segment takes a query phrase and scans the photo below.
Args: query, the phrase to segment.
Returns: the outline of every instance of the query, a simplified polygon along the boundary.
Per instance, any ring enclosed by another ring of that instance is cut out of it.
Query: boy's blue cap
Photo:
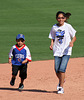
[[[21,39],[21,38],[25,40],[25,38],[23,34],[18,34],[16,37],[16,39]]]

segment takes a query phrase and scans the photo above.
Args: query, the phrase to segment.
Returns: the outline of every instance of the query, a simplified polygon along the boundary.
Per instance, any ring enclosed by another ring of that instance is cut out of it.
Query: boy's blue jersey
[[[17,46],[17,45],[12,46],[12,47],[9,54],[9,58],[10,60],[13,55],[12,61],[12,64],[15,65],[19,65],[17,66],[22,65],[22,62],[26,59],[29,61],[31,61],[31,55],[28,47],[24,44],[24,45],[20,50]],[[27,63],[26,62],[26,64],[27,64]]]

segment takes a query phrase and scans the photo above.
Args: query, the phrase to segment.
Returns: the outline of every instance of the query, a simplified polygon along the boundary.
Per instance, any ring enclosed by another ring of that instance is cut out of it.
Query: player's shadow
[[[57,93],[57,91],[49,91],[37,89],[24,89],[20,90],[17,88],[7,88],[3,87],[1,88],[0,86],[0,90],[7,90],[12,91],[16,91],[23,92],[21,91],[33,92],[38,92],[42,93],[40,92],[45,93]]]

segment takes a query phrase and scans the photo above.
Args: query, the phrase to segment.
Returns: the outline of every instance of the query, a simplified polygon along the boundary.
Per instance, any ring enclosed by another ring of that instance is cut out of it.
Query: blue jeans
[[[67,64],[69,60],[70,56],[71,55],[64,55],[61,57],[56,56],[54,57],[55,59],[55,69],[56,73],[63,72],[67,71],[66,70]]]

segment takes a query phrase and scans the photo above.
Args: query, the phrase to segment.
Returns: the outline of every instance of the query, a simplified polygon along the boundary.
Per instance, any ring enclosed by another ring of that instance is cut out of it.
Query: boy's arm
[[[28,60],[26,59],[21,63],[24,64],[28,62]]]
[[[12,56],[13,48],[14,47],[12,47],[9,53],[9,58],[8,62],[10,65],[11,61],[11,58],[13,55]]]
[[[30,51],[28,47],[27,46],[25,47],[26,51],[26,59],[21,63],[24,64],[28,62],[31,62],[32,61]]]
[[[9,64],[11,64],[11,57],[8,61]]]

